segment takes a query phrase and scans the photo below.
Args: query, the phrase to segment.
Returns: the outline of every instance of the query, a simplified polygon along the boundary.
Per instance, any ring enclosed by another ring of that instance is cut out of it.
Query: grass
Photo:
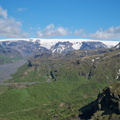
[[[17,55],[15,55],[11,58],[12,57],[7,57],[3,55],[0,54],[0,64],[12,63],[18,60],[22,60],[23,58]]]
[[[40,119],[43,120],[48,119],[48,120],[55,117],[55,118],[62,119],[68,118],[72,116],[74,116],[78,114],[77,110],[84,105],[89,103],[95,99],[96,99],[97,92],[103,88],[103,86],[98,84],[99,83],[92,83],[89,81],[79,81],[75,82],[67,81],[66,82],[58,81],[59,82],[41,83],[29,86],[27,86],[27,88],[20,89],[16,88],[8,88],[8,90],[1,94],[0,97],[0,117],[3,118],[8,118],[14,120],[25,120],[29,119],[32,120],[36,120]]]
[[[4,93],[7,89],[8,87],[5,85],[0,85],[0,94]]]
[[[120,58],[119,56],[115,56],[119,53],[119,50],[115,50],[117,51],[108,52],[103,54],[98,55],[88,56],[80,58],[75,58],[70,57],[69,59],[64,57],[63,58],[59,58],[53,59],[52,57],[48,59],[39,57],[32,60],[31,61],[31,67],[26,65],[26,66],[21,67],[16,74],[13,75],[13,79],[12,79],[7,82],[38,82],[57,81],[79,81],[81,78],[84,79],[97,81],[103,83],[109,83],[115,81],[116,78],[118,73],[117,73],[120,67],[119,60],[120,62]],[[96,60],[93,63],[92,59]],[[96,59],[96,58],[100,58],[101,59]]]
[[[54,59],[50,58],[36,58],[31,61],[31,66],[25,65],[20,68],[17,73],[13,75],[13,79],[6,81],[9,82],[39,82],[38,84],[26,86],[22,88],[16,87],[9,87],[4,93],[0,94],[0,116],[3,120],[3,118],[13,120],[52,120],[56,119],[61,120],[71,120],[77,118],[78,114],[78,109],[88,104],[96,99],[98,93],[106,86],[116,81],[117,72],[120,67],[119,62],[120,58],[115,55],[120,51],[119,50],[99,55],[88,56],[81,58],[77,57],[77,59],[70,57],[69,59],[63,58],[59,59],[59,58]],[[98,56],[102,58],[95,61],[93,64],[92,59],[96,59]],[[106,58],[104,57],[109,56]]]

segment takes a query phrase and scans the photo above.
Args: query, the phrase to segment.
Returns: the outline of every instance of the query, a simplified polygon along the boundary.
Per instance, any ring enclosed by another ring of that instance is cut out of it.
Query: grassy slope
[[[77,110],[84,105],[87,104],[93,100],[97,98],[93,96],[96,96],[99,90],[100,90],[105,86],[100,85],[97,83],[92,83],[89,81],[84,81],[80,80],[82,81],[72,82],[55,82],[45,83],[41,83],[22,89],[10,88],[2,94],[0,96],[0,117],[3,118],[8,118],[14,120],[26,120],[28,119],[33,120],[37,120],[41,119],[42,120],[51,119],[55,117],[59,119],[63,119],[66,118],[70,119],[72,115],[74,116],[78,114]]]
[[[21,67],[17,73],[13,75],[13,79],[12,79],[7,82],[39,82],[58,81],[56,80],[63,81],[78,81],[82,79],[86,79],[93,80],[100,82],[108,82],[108,83],[113,81],[116,79],[120,65],[119,63],[120,59],[119,55],[117,55],[120,51],[120,50],[116,50],[116,51],[104,53],[104,54],[89,56],[83,57],[76,58],[78,57],[72,58],[66,57],[58,58],[54,59],[52,55],[50,58],[46,58],[40,57],[36,58],[30,62],[29,63],[31,66],[28,65]],[[92,61],[93,59],[94,61],[94,62]]]
[[[13,62],[17,60],[21,60],[23,58],[19,56],[18,55],[14,55],[14,57],[10,58],[11,57],[7,57],[5,56],[0,54],[0,64],[12,63]]]

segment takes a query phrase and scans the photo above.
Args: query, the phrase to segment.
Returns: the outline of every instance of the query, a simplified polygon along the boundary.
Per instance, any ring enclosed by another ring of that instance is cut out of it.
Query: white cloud
[[[38,37],[44,37],[43,33],[40,31],[38,31],[37,34]]]
[[[17,10],[18,12],[22,12],[26,10],[26,8],[18,8]]]
[[[110,28],[106,30],[100,29],[97,31],[95,32],[97,33],[90,34],[90,37],[96,39],[120,39],[120,26],[116,26],[118,27],[110,27]]]
[[[0,8],[0,16],[4,18],[5,19],[7,19],[7,10],[4,10],[1,6]]]
[[[82,29],[78,29],[80,30],[75,30],[74,35],[78,36],[79,35],[83,37],[86,37],[87,35],[86,31]]]
[[[37,34],[38,37],[46,37],[59,36],[65,36],[71,33],[65,28],[63,27],[55,27],[54,24],[52,24],[48,25],[43,31],[38,31]]]
[[[20,21],[16,21],[14,18],[10,17],[8,17],[7,10],[6,10],[1,7],[0,8],[0,17],[1,15],[0,20],[0,37],[27,37],[28,35],[28,34],[23,32],[21,28],[22,23]]]
[[[54,29],[55,28],[54,24],[50,24],[44,29],[47,30]]]

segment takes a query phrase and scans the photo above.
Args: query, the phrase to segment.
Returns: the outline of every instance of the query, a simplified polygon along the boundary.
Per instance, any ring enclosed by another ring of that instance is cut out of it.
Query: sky
[[[7,38],[40,38],[51,39],[55,38],[64,39],[92,39],[113,40],[120,40],[120,0],[0,0],[0,39]]]

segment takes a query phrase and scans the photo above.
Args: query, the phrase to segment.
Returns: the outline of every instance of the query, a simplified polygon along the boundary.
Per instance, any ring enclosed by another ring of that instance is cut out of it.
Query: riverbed
[[[26,61],[22,60],[23,61],[19,61],[14,63],[4,64],[0,65],[0,84],[4,82],[3,81],[7,80],[12,78],[11,74],[13,74],[17,72],[17,69],[26,63]]]

